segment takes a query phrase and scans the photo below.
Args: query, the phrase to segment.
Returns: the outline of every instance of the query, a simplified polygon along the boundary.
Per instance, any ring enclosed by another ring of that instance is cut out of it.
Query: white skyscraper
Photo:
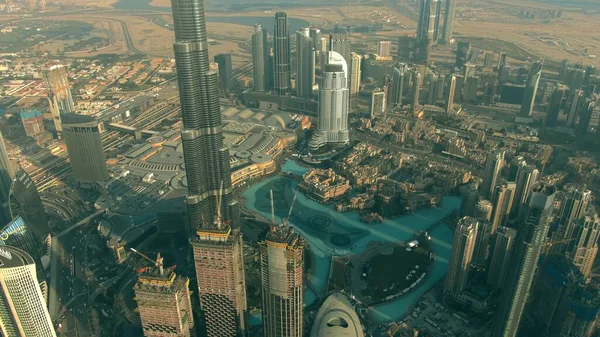
[[[14,337],[56,337],[50,317],[36,275],[36,268],[33,258],[23,250],[10,246],[1,246],[0,251],[0,290],[3,299],[0,303],[0,335]]]
[[[347,84],[348,66],[342,55],[334,51],[328,51],[326,55],[324,70],[321,84],[319,90],[319,122],[317,131],[314,134],[309,144],[310,149],[314,151],[326,144],[345,144],[349,142],[348,119],[349,91]]]

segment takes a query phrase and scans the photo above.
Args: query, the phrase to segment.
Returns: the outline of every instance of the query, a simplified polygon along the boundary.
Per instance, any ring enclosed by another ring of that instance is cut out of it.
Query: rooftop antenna
[[[157,267],[159,268],[160,276],[164,275],[163,262],[163,258],[159,252],[157,255],[156,261],[153,260],[146,255],[133,248],[130,248],[131,251],[142,257],[153,264]],[[143,271],[147,270],[143,268],[139,271],[145,270]]]
[[[220,185],[219,194],[217,201],[217,213],[215,221],[217,228],[218,229],[220,230],[222,225],[222,215],[221,208],[222,200],[223,180],[222,180]]]
[[[270,194],[271,208],[271,217],[272,225],[276,225],[275,217],[274,204],[273,196],[273,192],[274,191],[270,190]]]
[[[333,35],[331,34],[329,34],[329,41],[328,48],[329,50],[327,51],[332,52],[333,50]]]
[[[288,213],[288,216],[284,219],[283,220],[282,226],[286,226],[289,224],[289,220],[291,217],[292,213],[295,203],[297,196],[296,192],[294,192],[294,196],[292,201],[291,206]]]

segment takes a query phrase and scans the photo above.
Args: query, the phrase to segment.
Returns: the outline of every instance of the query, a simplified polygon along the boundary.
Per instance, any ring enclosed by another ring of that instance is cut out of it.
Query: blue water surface
[[[275,211],[278,221],[287,216],[294,194],[297,196],[290,222],[305,239],[313,257],[307,279],[308,286],[305,292],[305,302],[307,306],[324,297],[329,276],[332,256],[357,255],[363,252],[370,242],[403,242],[411,239],[416,232],[426,230],[460,207],[460,197],[444,197],[441,207],[419,211],[414,214],[394,219],[387,219],[379,224],[368,224],[361,222],[359,214],[355,212],[341,213],[336,212],[332,205],[323,205],[308,198],[302,193],[296,193],[297,182],[281,177],[274,177],[253,186],[243,193],[248,208],[270,219],[270,202],[269,191],[273,190]],[[419,298],[447,273],[453,238],[453,233],[446,224],[441,224],[428,231],[432,238],[433,248],[436,257],[432,269],[421,285],[404,297],[374,306],[370,309],[369,316],[374,322],[381,323],[394,321],[404,317]],[[300,175],[308,170],[292,161],[287,161],[282,167],[282,171]]]

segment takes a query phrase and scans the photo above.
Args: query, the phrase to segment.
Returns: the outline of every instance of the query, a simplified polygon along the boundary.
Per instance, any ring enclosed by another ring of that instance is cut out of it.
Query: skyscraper
[[[183,121],[182,141],[188,186],[187,204],[191,238],[200,302],[208,337],[236,337],[245,331],[244,314],[246,307],[245,282],[241,235],[238,229],[237,204],[232,199],[231,179],[228,148],[223,144],[217,73],[209,68],[204,6],[203,0],[173,0],[172,4],[175,38],[174,46]],[[277,17],[282,16],[284,27],[275,34],[282,38],[287,32],[286,13],[278,13]],[[287,54],[281,53],[289,59],[289,36]],[[289,89],[289,66],[288,62],[288,85]],[[276,44],[283,42],[276,39]]]
[[[109,176],[99,128],[99,122],[91,116],[75,114],[63,115],[63,136],[67,149],[75,180],[81,183],[94,183],[108,180]]]
[[[46,277],[42,265],[40,253],[41,241],[36,238],[32,226],[28,223],[20,216],[16,216],[0,230],[0,248],[6,245],[21,249],[27,253],[33,260],[35,264],[37,278],[44,290],[46,287]]]
[[[596,329],[595,324],[600,312],[600,298],[596,289],[589,287],[585,287],[577,291],[572,297],[569,302],[568,309],[562,316],[553,321],[558,326],[552,330],[560,332],[559,337],[588,337],[592,335]]]
[[[309,30],[309,35],[312,40],[313,48],[316,52],[316,53],[320,52],[321,48],[321,42],[322,34],[320,29],[315,27],[310,27]]]
[[[573,93],[571,103],[568,110],[567,121],[567,127],[575,127],[576,119],[581,107],[584,102],[584,90],[577,90]]]
[[[492,215],[491,223],[492,225],[491,230],[491,234],[495,233],[495,232],[499,226],[506,226],[508,221],[514,199],[516,188],[516,184],[512,182],[502,182],[495,187],[492,200],[492,204],[494,205],[494,209]]]
[[[277,12],[275,15],[274,34],[273,38],[274,64],[274,68],[273,72],[274,78],[274,92],[278,95],[286,95],[290,90],[291,85],[290,82],[291,78],[290,69],[290,47],[289,26],[286,12]]]
[[[254,33],[252,36],[252,51],[253,71],[254,91],[267,91],[267,70],[268,47],[267,32],[260,24],[255,24],[254,29]]]
[[[491,221],[493,208],[493,204],[489,201],[484,199],[478,201],[476,205],[473,213],[473,217],[481,221]]]
[[[303,289],[304,263],[304,248],[302,239],[286,224],[271,228],[264,241],[259,243],[262,281],[262,308],[264,337],[303,337],[303,320],[304,293]]]
[[[349,100],[350,98],[349,109],[352,111],[356,111],[358,108],[358,99],[360,91],[361,77],[361,67],[362,57],[356,53],[351,53],[351,61],[349,66],[350,70],[349,85]]]
[[[428,40],[435,43],[436,39],[439,27],[439,20],[440,8],[441,8],[439,0],[420,0],[419,4],[419,13],[417,25],[417,40],[420,41]]]
[[[510,264],[510,262],[517,233],[516,229],[505,227],[498,227],[496,231],[492,236],[492,242],[490,252],[489,269],[488,267],[487,283],[491,286],[498,289],[503,287]]]
[[[203,0],[173,0],[172,4],[175,38],[174,47],[183,122],[182,141],[188,188],[188,195],[186,199],[190,232],[194,233],[204,223],[211,224],[215,222],[219,197],[222,196],[221,209],[222,221],[232,221],[237,227],[231,193],[231,179],[228,148],[223,144],[219,96],[219,85],[217,71],[210,69]]]
[[[450,78],[448,96],[447,96],[445,104],[445,113],[449,113],[453,112],[455,95],[457,82],[457,76],[453,74],[449,76],[451,77]]]
[[[380,117],[385,118],[386,101],[385,92],[380,90],[376,90],[371,93],[371,104],[370,113],[371,118]]]
[[[310,32],[309,28],[304,28],[296,33],[296,53],[297,75],[296,85],[297,91],[297,96],[307,98],[312,97],[313,85],[315,81],[315,51],[313,47],[313,42],[310,36]]]
[[[0,246],[0,293],[3,299],[0,303],[0,331],[3,336],[27,337],[31,336],[42,337],[56,337],[52,322],[36,276],[36,269],[34,260],[23,250],[10,246]]]
[[[337,52],[343,57],[346,62],[351,58],[351,43],[348,37],[347,33],[334,33],[329,36],[330,42],[332,46],[331,50]]]
[[[512,213],[515,218],[519,215],[522,208],[527,201],[528,196],[531,189],[538,180],[539,178],[539,172],[534,165],[527,165],[523,160],[517,168],[516,187],[515,195],[511,213]]]
[[[534,105],[542,70],[543,65],[543,61],[535,61],[530,68],[528,76],[526,81],[526,85],[520,112],[519,115],[522,117],[527,117],[531,116],[533,111]]]
[[[385,41],[378,41],[377,44],[377,55],[383,57],[390,57],[391,55],[391,41],[387,40]]]
[[[1,213],[0,220],[3,224],[11,220],[9,205],[12,181],[14,177],[14,172],[12,168],[4,140],[2,135],[0,132],[0,208]]]
[[[595,213],[584,216],[582,219],[576,221],[571,237],[572,241],[567,244],[566,255],[567,259],[575,266],[577,267],[585,279],[587,280],[591,277],[593,264],[598,252],[598,239],[600,235],[600,217]]]
[[[558,118],[562,104],[563,98],[567,87],[562,87],[558,86],[560,87],[555,88],[550,98],[550,102],[549,102],[547,111],[546,116],[545,127],[555,127],[557,123]]]
[[[139,274],[138,279],[134,287],[136,301],[145,337],[190,337],[190,331],[194,326],[194,320],[191,303],[189,288],[189,278],[185,277],[179,276],[171,269],[164,270],[162,264],[162,258],[158,257],[159,266],[156,268],[147,268]]]
[[[488,259],[490,243],[491,233],[491,222],[487,221],[475,219],[477,222],[477,233],[476,240],[471,262],[472,265],[481,266],[485,266],[486,262]]]
[[[501,171],[504,165],[505,152],[501,150],[497,150],[492,152],[488,154],[485,165],[484,170],[484,174],[482,183],[480,187],[480,192],[483,197],[491,201],[493,195],[494,187],[498,184]]]
[[[431,73],[429,74],[428,75],[429,87],[428,89],[427,104],[431,105],[435,105],[437,102],[437,92],[436,88],[437,88],[438,77],[435,73]]]
[[[44,123],[44,119],[42,113],[39,109],[23,109],[19,114],[22,123],[25,130],[25,134],[30,137],[33,137],[45,131]]]
[[[205,323],[207,337],[237,337],[243,334],[246,328],[244,318],[247,307],[241,232],[237,228],[233,228],[217,220],[216,226],[205,226],[196,231],[197,236],[190,239],[192,248],[196,272],[201,308]]]
[[[468,42],[458,42],[457,44],[456,57],[455,67],[462,69],[469,61],[471,48],[471,44]]]
[[[422,84],[422,75],[417,71],[415,71],[413,75],[412,97],[411,100],[411,109],[413,110],[419,105],[420,93],[420,88]]]
[[[473,216],[474,211],[477,203],[478,203],[479,193],[477,190],[477,184],[472,183],[460,187],[459,192],[461,196],[461,207],[459,212],[459,216],[462,217],[469,216]]]
[[[319,123],[318,128],[309,142],[309,146],[311,150],[315,151],[325,144],[345,144],[349,142],[348,117],[349,91],[347,87],[347,80],[348,68],[346,62],[340,54],[334,51],[327,52],[322,80],[319,90]]]
[[[571,240],[576,238],[575,227],[578,221],[584,217],[588,211],[592,203],[592,193],[588,190],[573,189],[569,191],[564,195],[558,215],[556,219],[557,228],[553,235],[553,241],[558,241]],[[571,242],[561,242],[552,246],[554,252],[560,254],[564,254],[568,245],[572,246]]]
[[[447,44],[452,40],[453,34],[453,24],[455,13],[456,0],[446,0],[445,12],[444,19],[442,34],[442,41]]]
[[[404,88],[404,77],[405,69],[403,65],[401,65],[400,68],[394,68],[393,72],[392,87],[391,94],[391,98],[390,103],[391,101],[392,106],[399,107],[402,105],[402,100]]]
[[[61,115],[66,114],[75,113],[75,108],[67,75],[66,67],[61,65],[55,65],[44,71],[43,75],[46,85],[49,107],[52,114],[55,129],[60,139],[62,131]]]
[[[556,320],[564,320],[564,314],[568,309],[569,303],[571,298],[581,285],[581,273],[562,257],[555,256],[551,256],[544,265],[540,266],[537,277],[532,289],[531,296],[532,300],[527,309],[528,312],[534,324],[535,330],[542,336],[558,336]]]
[[[214,56],[214,60],[218,65],[219,76],[221,91],[228,92],[230,88],[232,77],[233,79],[233,72],[232,65],[231,54],[218,54]]]
[[[340,337],[344,336],[351,337],[364,337],[363,327],[357,314],[353,306],[346,296],[339,292],[335,292],[327,297],[319,309],[316,315],[311,332],[310,337]]]
[[[527,302],[533,281],[538,260],[545,242],[549,228],[549,223],[552,213],[556,190],[554,186],[541,183],[537,183],[530,192],[525,210],[520,218],[516,241],[500,303],[492,328],[492,337],[516,337],[525,306]]]
[[[576,136],[580,139],[586,136],[588,131],[589,126],[595,107],[595,102],[590,100],[590,101],[585,102],[580,110],[580,114],[579,123],[575,132]]]
[[[466,287],[472,258],[476,242],[478,221],[470,217],[464,217],[459,220],[455,230],[454,241],[452,247],[452,254],[450,260],[444,289],[445,293],[454,298],[458,297]]]
[[[9,205],[10,215],[10,219],[14,219],[21,216],[31,230],[38,247],[43,243],[50,231],[47,215],[44,210],[40,195],[35,184],[27,173],[21,168],[15,172],[15,177],[12,182],[11,188]],[[27,251],[31,255],[35,258],[35,255]],[[13,245],[20,249],[18,245]]]

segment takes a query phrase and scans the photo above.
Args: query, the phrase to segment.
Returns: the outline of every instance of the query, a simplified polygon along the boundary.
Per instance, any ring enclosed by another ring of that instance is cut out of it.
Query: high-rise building
[[[455,67],[461,69],[468,63],[470,58],[471,44],[468,42],[458,42],[457,45],[456,56]]]
[[[420,94],[420,90],[422,83],[422,75],[417,71],[415,71],[413,75],[412,95],[411,100],[411,109],[414,110],[419,104]]]
[[[23,250],[10,246],[0,246],[0,293],[2,297],[0,304],[0,333],[4,336],[27,337],[31,336],[42,337],[56,337],[52,322],[36,275],[36,268],[34,260]]]
[[[291,85],[290,62],[290,48],[289,25],[286,12],[277,12],[275,16],[274,33],[273,37],[274,65],[273,76],[274,74],[274,92],[278,95],[285,95],[290,92]]]
[[[567,118],[567,127],[575,127],[576,119],[580,109],[584,102],[584,90],[577,90],[573,93],[571,103],[569,107]]]
[[[393,72],[392,85],[390,101],[391,105],[395,107],[399,107],[402,105],[402,101],[404,88],[405,68],[403,64],[398,68],[394,67]]]
[[[231,179],[228,148],[223,144],[217,73],[209,67],[204,7],[204,0],[172,0],[172,7],[175,36],[174,46],[183,121],[182,141],[188,186],[187,206],[192,248],[197,279],[200,304],[208,337],[237,337],[245,332],[244,314],[246,309],[245,282],[241,234],[238,229],[237,204],[232,199]],[[289,63],[289,37],[287,33],[287,19],[285,13],[277,13],[276,18],[276,34],[275,44],[287,46],[287,54],[282,52],[276,57],[275,78],[282,78],[282,56],[286,56]],[[282,89],[283,81],[276,80],[277,89]],[[289,90],[289,66],[288,62],[287,75]],[[287,43],[282,40],[287,36]]]
[[[182,141],[188,191],[186,200],[190,233],[194,233],[204,223],[214,224],[217,212],[221,212],[223,221],[230,221],[236,226],[238,225],[236,217],[236,205],[232,198],[231,178],[229,160],[229,150],[223,143],[219,95],[218,73],[209,66],[208,47],[203,0],[172,0],[172,7],[175,37],[174,48],[183,123]],[[221,197],[223,202],[218,202]]]
[[[514,200],[516,189],[516,184],[513,182],[502,182],[495,187],[493,195],[492,202],[494,208],[491,221],[492,226],[491,231],[492,235],[496,231],[499,226],[506,226],[507,224]]]
[[[509,268],[510,268],[510,261],[517,233],[516,229],[505,227],[498,227],[496,231],[492,236],[492,242],[489,256],[490,256],[487,279],[487,283],[494,288],[502,288]]]
[[[191,243],[194,259],[200,300],[200,304],[206,327],[206,336],[211,337],[237,337],[243,334],[246,328],[244,318],[247,307],[241,232],[217,220],[215,226],[207,225],[197,230],[197,236],[191,239]]]
[[[191,336],[190,331],[194,326],[194,320],[189,289],[189,278],[185,277],[179,276],[171,269],[164,270],[162,264],[162,258],[158,256],[158,267],[145,268],[139,275],[134,288],[136,300],[144,334],[145,337],[187,337]]]
[[[453,112],[455,95],[457,83],[457,76],[453,74],[451,76],[450,74],[449,88],[448,95],[445,102],[445,113],[449,113]]]
[[[592,266],[597,255],[598,251],[598,239],[600,235],[600,217],[595,212],[576,221],[570,238],[573,240],[567,244],[566,253],[566,257],[573,265],[577,267],[586,280],[590,279],[592,272]]]
[[[480,78],[476,76],[472,76],[467,78],[466,77],[466,81],[463,94],[463,100],[466,102],[473,102],[476,100],[478,91],[479,84],[479,80]]]
[[[271,229],[267,234],[265,240],[259,243],[262,281],[262,312],[264,337],[303,337],[303,317],[304,295],[303,287],[304,265],[304,246],[301,237],[294,233],[292,228],[284,224]]]
[[[492,69],[494,65],[494,59],[495,53],[491,51],[486,51],[484,55],[484,68],[487,69]]]
[[[522,117],[527,117],[531,116],[533,111],[534,105],[542,70],[543,65],[543,61],[535,61],[530,68],[526,82],[526,85],[522,103],[521,108],[519,115]]]
[[[529,195],[525,210],[520,218],[516,240],[505,284],[492,329],[492,337],[515,337],[517,333],[534,278],[536,267],[548,233],[550,219],[552,214],[556,189],[553,185],[549,185],[542,183],[537,183],[532,189]]]
[[[483,199],[478,201],[476,205],[472,216],[480,221],[491,221],[493,209],[493,205],[490,201]]]
[[[558,326],[552,330],[559,332],[559,337],[588,337],[592,335],[596,329],[596,324],[600,311],[600,298],[596,289],[589,287],[579,289],[570,299],[567,311],[562,316],[557,318],[554,322]]]
[[[346,62],[351,58],[351,42],[348,38],[347,33],[334,33],[329,36],[331,46],[331,50],[337,52],[343,57]]]
[[[517,168],[516,184],[516,188],[514,200],[512,210],[511,212],[515,217],[519,215],[521,210],[523,206],[527,201],[528,196],[531,189],[538,180],[539,178],[539,172],[534,165],[527,165],[523,160]],[[512,164],[511,167],[512,170]]]
[[[432,73],[428,74],[428,80],[429,84],[428,87],[427,104],[431,105],[435,105],[437,101],[437,87],[438,77],[435,73]]]
[[[500,176],[505,160],[505,151],[499,150],[489,153],[486,159],[484,170],[484,174],[482,183],[480,187],[480,192],[483,197],[489,200],[492,200],[493,192],[499,181]]]
[[[489,250],[490,246],[491,232],[491,223],[488,221],[479,220],[475,219],[477,222],[477,233],[476,240],[471,262],[472,265],[481,266],[485,266],[488,259]]]
[[[218,64],[219,77],[221,90],[228,92],[230,88],[233,77],[233,72],[231,54],[218,54],[214,56],[214,62]]]
[[[477,185],[473,183],[459,187],[459,192],[461,196],[461,207],[459,212],[459,216],[462,217],[469,216],[473,216],[474,211],[477,203],[478,203],[479,193],[477,189]]]
[[[353,306],[346,296],[339,292],[335,292],[327,297],[319,309],[316,315],[311,332],[310,337],[340,337],[344,336],[353,337],[364,337],[363,327],[357,314]]]
[[[352,111],[356,111],[358,108],[358,99],[360,91],[361,77],[361,67],[362,57],[356,53],[351,53],[351,61],[349,65],[350,70],[349,85],[349,109]]]
[[[455,13],[456,0],[446,0],[443,28],[442,31],[442,36],[441,38],[444,43],[448,44],[452,40],[453,36],[453,24]]]
[[[15,173],[11,188],[9,204],[9,209],[10,219],[14,219],[19,216],[26,222],[36,242],[38,247],[44,242],[50,232],[47,215],[44,210],[40,195],[36,186],[29,175],[20,167]],[[26,250],[31,255],[35,258],[36,255]],[[21,248],[19,245],[9,244]]]
[[[315,27],[310,27],[309,30],[309,35],[312,40],[313,48],[316,52],[317,53],[321,50],[322,46],[321,47],[321,42],[322,34],[320,29]]]
[[[551,95],[546,115],[545,127],[555,127],[557,123],[558,118],[561,108],[563,100],[564,95],[567,87],[560,86],[555,88]]]
[[[297,92],[297,96],[307,98],[312,97],[313,87],[315,80],[315,51],[313,47],[313,42],[310,36],[310,32],[309,28],[304,28],[296,33],[296,54],[297,76],[296,84]]]
[[[340,54],[333,51],[328,52],[321,83],[319,90],[319,122],[317,130],[313,135],[309,143],[309,148],[314,151],[327,144],[345,144],[349,142],[348,117],[349,91],[347,87],[347,80],[348,68],[346,62]]]
[[[62,117],[63,135],[64,141],[66,145],[70,162],[75,180],[81,183],[92,183],[106,181],[110,178],[106,162],[98,121],[89,115],[67,114]]]
[[[370,107],[371,118],[380,117],[385,117],[386,107],[386,101],[385,92],[380,90],[377,90],[372,92],[371,97],[371,109]]]
[[[40,250],[42,241],[38,240],[35,235],[31,225],[24,220],[21,216],[17,216],[0,229],[0,248],[6,245],[21,249],[31,256],[35,264],[36,270],[36,275],[42,289],[46,289],[46,278],[42,264]],[[45,219],[45,214],[42,215]]]
[[[511,160],[509,164],[508,171],[508,175],[507,180],[510,181],[517,182],[517,179],[518,173],[522,166],[528,165],[527,164],[523,156],[516,156],[511,159]]]
[[[441,2],[438,0],[419,0],[419,14],[417,26],[417,40],[419,41],[428,40],[432,42],[436,42],[438,38],[439,23],[440,17]]]
[[[378,41],[377,44],[377,55],[383,57],[390,57],[391,55],[391,41],[387,40],[385,41]]]
[[[573,189],[569,191],[564,195],[558,215],[556,219],[557,228],[553,234],[553,241],[557,241],[558,243],[554,244],[552,248],[555,253],[560,254],[564,254],[568,245],[572,245],[568,242],[559,242],[560,241],[571,240],[576,238],[575,227],[578,221],[586,215],[592,203],[592,193],[588,190]]]
[[[25,134],[30,137],[37,135],[44,132],[45,130],[44,124],[44,120],[42,114],[40,110],[32,109],[25,109],[19,113],[23,126],[25,130]]]
[[[528,312],[533,322],[535,330],[541,336],[558,336],[558,325],[556,321],[564,317],[564,313],[568,310],[570,300],[580,286],[582,277],[578,270],[562,257],[552,256],[538,269],[538,275],[532,289],[531,294],[532,300],[527,309]]]
[[[267,31],[259,24],[255,24],[254,29],[254,33],[252,36],[252,51],[253,71],[254,91],[267,91],[267,80],[268,76],[267,69],[268,47]]]
[[[11,220],[10,211],[10,203],[9,205],[12,181],[14,177],[14,171],[12,167],[3,137],[0,132],[0,208],[0,219],[1,223],[6,223]]]
[[[452,254],[450,260],[444,289],[445,293],[454,298],[456,298],[460,295],[467,285],[469,272],[476,243],[478,222],[471,217],[464,217],[459,220],[455,230],[454,241],[452,247]]]
[[[590,100],[590,101],[585,102],[580,110],[580,116],[576,131],[576,136],[580,139],[587,135],[590,123],[595,107],[595,102]]]
[[[61,118],[63,114],[75,113],[75,108],[72,96],[66,67],[61,65],[55,65],[44,71],[43,75],[46,85],[49,106],[52,116],[55,129],[60,139],[62,128]]]

